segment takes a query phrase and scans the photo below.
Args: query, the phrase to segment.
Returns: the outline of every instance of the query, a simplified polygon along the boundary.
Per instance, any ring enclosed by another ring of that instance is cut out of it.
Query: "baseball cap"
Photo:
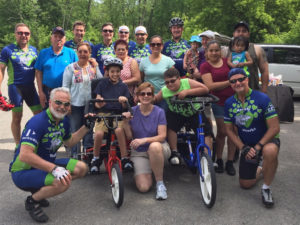
[[[145,27],[143,26],[139,26],[135,28],[135,34],[139,31],[141,31],[147,34],[147,31]]]
[[[118,31],[120,32],[122,30],[127,30],[125,31],[129,32],[129,30],[128,26],[124,25],[123,25],[119,27]]]
[[[59,26],[58,26],[54,28],[53,27],[52,34],[56,33],[60,33],[61,35],[65,36],[65,32],[63,28]]]
[[[234,26],[234,30],[236,30],[238,27],[243,26],[248,30],[249,33],[249,27],[248,23],[245,22],[245,21],[241,21],[239,22]]]
[[[228,79],[229,79],[234,75],[241,74],[245,76],[246,78],[247,76],[245,70],[241,68],[233,68],[233,70],[232,68],[228,74]]]
[[[204,36],[208,38],[214,39],[215,37],[215,33],[213,31],[209,30],[208,30],[206,31],[205,31],[199,34],[200,37]]]

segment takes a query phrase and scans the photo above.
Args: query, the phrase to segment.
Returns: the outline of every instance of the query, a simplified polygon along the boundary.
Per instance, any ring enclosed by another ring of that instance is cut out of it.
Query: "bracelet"
[[[51,171],[51,173],[59,166],[56,165]]]
[[[256,144],[259,145],[261,147],[261,151],[263,149],[264,145],[259,142]]]

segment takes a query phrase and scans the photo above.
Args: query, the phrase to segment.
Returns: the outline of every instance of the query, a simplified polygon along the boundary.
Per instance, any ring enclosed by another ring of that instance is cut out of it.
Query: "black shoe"
[[[128,158],[122,158],[121,162],[123,171],[130,172],[128,171],[133,171],[133,162]]]
[[[225,169],[228,175],[233,176],[236,174],[236,171],[233,165],[233,161],[229,161],[229,159],[226,163]]]
[[[41,207],[39,202],[34,200],[32,197],[33,196],[28,196],[26,200],[25,201],[25,208],[28,212],[29,210],[29,214],[35,221],[43,223],[43,222],[47,222],[49,218],[43,211]]]
[[[216,162],[218,166],[216,167],[215,168],[215,172],[219,173],[223,173],[224,171],[224,164],[222,159],[217,159]]]
[[[233,162],[235,163],[236,162],[239,160],[240,153],[239,149],[236,149],[234,156]]]
[[[180,155],[178,152],[173,150],[172,152],[171,150],[171,155],[168,160],[170,161],[168,162],[172,165],[179,165],[181,164],[181,160]]]
[[[274,203],[272,196],[272,193],[270,189],[263,189],[262,187],[261,191],[262,199],[263,204],[268,208],[269,208],[273,207]]]
[[[39,201],[39,203],[41,207],[49,207],[50,204],[48,200],[47,199],[43,199]]]
[[[93,158],[91,162],[91,166],[90,171],[92,173],[98,173],[100,171],[100,167],[102,163],[103,162],[99,159],[95,159]]]

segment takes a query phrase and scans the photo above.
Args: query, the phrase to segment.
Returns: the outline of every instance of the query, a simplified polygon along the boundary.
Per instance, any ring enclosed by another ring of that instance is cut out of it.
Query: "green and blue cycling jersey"
[[[22,50],[20,47],[15,44],[11,44],[5,47],[4,47],[2,51],[1,52],[0,59],[0,63],[4,63],[7,67],[8,75],[8,85],[15,84],[15,85],[26,84],[32,84],[34,81],[35,76],[35,72],[34,65],[38,56],[38,54],[36,48],[32,46],[28,46],[28,50],[26,51]]]
[[[17,147],[15,153],[14,158],[10,165],[10,171],[15,172],[32,169],[30,165],[20,161],[19,157],[20,149],[21,145],[28,145],[34,148],[34,152],[43,159],[50,162],[55,162],[57,150],[60,148],[64,141],[67,141],[71,136],[69,117],[66,117],[57,124],[53,117],[48,107],[48,109],[32,117],[27,123],[22,133],[20,144]]]
[[[71,48],[75,51],[77,52],[77,47],[78,45],[73,41],[75,40],[70,40],[66,42],[65,42],[64,46]],[[86,40],[85,40],[82,42],[87,43],[90,45],[91,49],[93,49],[94,45],[90,42]]]
[[[136,59],[139,65],[140,63],[142,58],[144,58],[148,56],[152,53],[150,49],[149,44],[140,45],[136,44],[136,46],[132,49],[131,54],[128,55],[131,56],[131,57]]]
[[[170,57],[174,60],[175,64],[175,68],[179,70],[180,74],[180,76],[184,76],[186,75],[186,71],[183,68],[183,64],[184,56],[186,52],[190,47],[190,46],[186,40],[182,39],[181,39],[177,42],[176,42],[172,40],[167,41],[164,45],[164,47],[162,53],[165,55]]]
[[[224,123],[231,123],[235,125],[238,129],[238,133],[240,138],[244,144],[251,146],[256,145],[266,133],[268,128],[266,120],[278,116],[274,107],[269,97],[265,94],[259,91],[249,89],[249,91],[245,98],[245,102],[243,103],[238,99],[236,94],[228,98],[225,103],[224,114]],[[280,134],[276,134],[276,138],[278,138]]]
[[[106,46],[105,44],[101,43],[99,44],[94,46],[92,53],[92,57],[95,58],[98,64],[100,70],[103,75],[104,73],[104,62],[107,58],[114,57],[115,57],[114,48],[113,44],[109,45],[111,46]]]

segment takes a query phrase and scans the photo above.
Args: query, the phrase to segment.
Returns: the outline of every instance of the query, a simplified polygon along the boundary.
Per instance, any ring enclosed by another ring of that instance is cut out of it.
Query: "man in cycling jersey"
[[[278,116],[270,99],[267,95],[259,91],[253,90],[248,86],[249,80],[244,70],[240,68],[234,68],[229,73],[228,77],[232,88],[236,93],[235,95],[227,99],[225,103],[224,119],[227,135],[241,151],[241,155],[239,169],[239,180],[241,188],[250,188],[256,184],[258,176],[260,175],[261,170],[258,166],[262,156],[262,162],[263,184],[261,191],[262,196],[262,200],[266,207],[272,207],[274,204],[270,187],[275,175],[278,162],[278,154],[280,145],[279,134],[280,129]],[[234,127],[237,127],[238,135],[234,131]]]
[[[181,38],[183,30],[184,22],[181,18],[177,17],[175,17],[170,20],[169,24],[169,28],[172,35],[172,40],[167,41],[164,45],[164,47],[162,53],[167,56],[171,57],[175,62],[175,68],[179,70],[180,74],[181,77],[186,75],[186,71],[183,68],[183,62],[185,53],[190,47],[190,46],[187,41]]]
[[[47,198],[55,196],[66,191],[70,186],[73,179],[83,177],[88,171],[87,165],[83,162],[74,159],[64,158],[55,159],[57,151],[63,144],[69,147],[73,146],[79,142],[93,124],[88,117],[85,117],[85,122],[83,126],[72,135],[70,131],[70,122],[68,117],[66,117],[70,110],[70,94],[67,88],[61,87],[56,88],[51,91],[48,109],[31,118],[27,123],[22,134],[20,144],[16,147],[14,158],[10,165],[10,170],[13,181],[18,188],[33,193],[25,199],[25,208],[33,219],[39,222],[46,222],[48,217],[41,208],[49,206]]]
[[[123,25],[119,27],[118,31],[118,35],[119,39],[126,41],[128,44],[128,55],[131,55],[133,49],[135,48],[136,44],[134,41],[130,40],[129,39],[130,34],[129,27],[125,25]],[[115,44],[114,42],[113,45]]]
[[[138,64],[141,62],[141,59],[146,57],[150,55],[151,53],[151,51],[149,45],[146,41],[147,41],[148,35],[146,28],[143,26],[139,26],[135,28],[135,31],[136,45],[132,50],[130,55],[129,55],[137,60]]]
[[[8,94],[11,101],[15,106],[12,110],[12,116],[11,129],[16,145],[18,145],[20,141],[21,131],[21,121],[23,113],[23,99],[34,114],[41,112],[41,107],[38,95],[34,84],[35,72],[34,65],[36,61],[38,54],[36,48],[28,44],[31,36],[31,32],[29,28],[26,24],[22,23],[18,23],[15,27],[15,33],[16,43],[5,46],[1,52],[0,59],[0,96],[1,94],[1,87],[6,67],[8,70]]]

